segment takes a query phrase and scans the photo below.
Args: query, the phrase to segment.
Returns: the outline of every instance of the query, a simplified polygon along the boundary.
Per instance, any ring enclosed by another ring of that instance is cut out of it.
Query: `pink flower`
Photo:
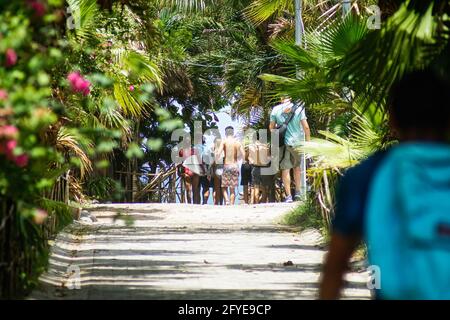
[[[5,150],[7,154],[11,154],[11,156],[13,151],[17,146],[17,141],[15,140],[7,140],[5,146]]]
[[[34,214],[33,216],[33,220],[35,223],[40,225],[40,224],[44,223],[44,222],[47,218],[48,217],[48,213],[44,210],[40,209],[37,209]]]
[[[132,85],[130,85],[129,89],[130,91],[134,91],[135,89],[136,88]]]
[[[4,144],[4,152],[8,160],[14,160],[13,150],[17,147],[17,141],[15,140],[7,140]]]
[[[88,80],[86,83],[87,87],[88,88],[84,89],[82,93],[86,96],[89,95],[90,91],[90,86],[91,84]]]
[[[7,100],[8,98],[8,94],[6,90],[2,89],[0,89],[0,100]]]
[[[67,77],[68,80],[71,84],[76,82],[76,81],[80,76],[81,75],[77,72],[71,72]]]
[[[83,95],[87,96],[90,92],[90,82],[81,78],[77,81],[76,85],[77,91],[81,92]]]
[[[0,144],[0,154],[5,154],[7,159],[11,161],[15,159],[14,158],[13,152],[17,145],[17,141],[15,140],[7,140],[5,141],[1,141]]]
[[[91,83],[87,80],[86,80],[77,72],[71,72],[67,77],[68,81],[69,81],[72,88],[75,92],[79,92],[86,96],[90,93],[90,87]]]
[[[6,67],[10,67],[16,64],[17,60],[17,55],[15,51],[13,49],[9,48],[6,51],[5,55],[6,57],[6,63],[5,61]]]
[[[17,166],[21,168],[25,167],[28,163],[28,156],[26,154],[22,154],[14,158],[14,161]]]
[[[45,14],[46,10],[46,8],[44,4],[39,1],[35,0],[33,1],[29,1],[28,3],[30,7],[34,10],[35,14],[37,17],[41,17]]]
[[[18,156],[13,155],[14,150],[17,146],[17,141],[12,139],[0,142],[0,154],[5,154],[7,159],[14,162],[17,166],[21,168],[25,167],[28,163],[29,158],[28,157],[25,153]],[[1,128],[10,127],[8,130],[15,134],[15,130],[17,130],[18,129],[13,126],[5,126]]]
[[[11,125],[5,125],[0,127],[0,138],[12,139],[16,139],[19,132],[17,128],[15,126]]]

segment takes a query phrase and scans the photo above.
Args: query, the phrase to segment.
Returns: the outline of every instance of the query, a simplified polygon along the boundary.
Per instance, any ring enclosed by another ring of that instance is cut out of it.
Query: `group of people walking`
[[[235,204],[237,195],[236,190],[239,184],[239,176],[241,176],[240,183],[243,187],[243,201],[247,204],[255,204],[274,201],[275,178],[278,173],[278,167],[281,171],[281,176],[285,193],[285,202],[291,202],[295,200],[301,200],[306,191],[306,186],[302,182],[302,174],[306,174],[302,168],[303,157],[297,148],[305,141],[310,140],[310,132],[303,104],[295,104],[288,98],[283,98],[280,104],[276,105],[271,112],[269,130],[271,131],[277,130],[280,140],[276,143],[270,144],[261,140],[257,131],[252,131],[245,141],[238,139],[232,126],[225,128],[225,138],[216,137],[211,148],[206,147],[204,137],[202,144],[192,146],[189,137],[184,149],[179,150],[179,155],[183,160],[179,165],[179,174],[185,181],[186,200],[188,203],[207,204],[210,196],[210,188],[214,189],[212,194],[214,204],[218,205],[222,204],[231,205]],[[293,197],[291,191],[291,169],[293,174],[295,185],[295,192]]]

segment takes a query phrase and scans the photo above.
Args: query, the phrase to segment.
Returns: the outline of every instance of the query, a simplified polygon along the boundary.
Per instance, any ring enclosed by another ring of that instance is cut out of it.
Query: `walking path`
[[[75,222],[60,232],[52,248],[49,271],[41,276],[41,286],[31,294],[30,299],[314,299],[317,293],[318,279],[324,252],[320,245],[320,234],[312,230],[300,234],[281,226],[276,222],[296,204],[274,204],[247,206],[210,206],[171,204],[109,204],[92,206],[89,210],[99,219],[96,223]],[[369,292],[366,288],[367,272],[362,271],[349,274],[345,296],[354,299],[369,299]],[[73,279],[79,270],[80,277],[80,288],[69,289],[77,284]]]

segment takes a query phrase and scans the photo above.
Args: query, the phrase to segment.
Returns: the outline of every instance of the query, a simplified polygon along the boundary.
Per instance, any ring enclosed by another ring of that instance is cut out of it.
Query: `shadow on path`
[[[305,261],[297,253],[307,256],[324,253],[316,245],[300,244],[289,244],[290,237],[278,231],[247,228],[237,230],[200,228],[144,227],[137,228],[112,225],[75,225],[60,234],[52,249],[48,272],[41,277],[40,288],[31,294],[31,299],[230,299],[313,299],[317,293],[318,286],[317,281],[321,268],[321,261],[318,257],[315,262]],[[364,290],[365,283],[349,281],[346,288],[358,290],[351,296],[355,299],[369,298]],[[74,275],[67,271],[72,265],[80,269],[81,289],[69,290]],[[293,256],[297,261],[292,265],[284,266],[283,262]],[[261,258],[265,255],[273,258],[271,263]],[[240,259],[242,263],[235,263]]]

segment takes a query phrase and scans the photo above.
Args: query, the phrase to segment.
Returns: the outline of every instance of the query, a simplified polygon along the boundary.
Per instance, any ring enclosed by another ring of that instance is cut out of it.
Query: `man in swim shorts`
[[[244,157],[245,153],[244,149],[240,141],[237,140],[234,136],[234,129],[232,126],[228,126],[225,130],[225,137],[217,151],[216,158],[220,159],[223,153],[223,165],[222,181],[221,185],[225,202],[228,205],[235,203],[236,193],[236,187],[238,186],[240,169],[239,167],[238,160]]]

